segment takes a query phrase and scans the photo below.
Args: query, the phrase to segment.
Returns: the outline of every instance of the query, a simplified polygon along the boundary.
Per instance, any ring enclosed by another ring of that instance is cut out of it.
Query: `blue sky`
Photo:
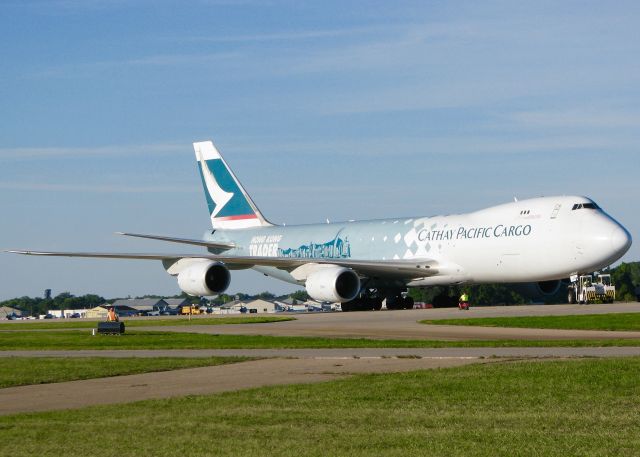
[[[195,237],[208,229],[208,219],[190,142],[212,138],[265,215],[275,222],[295,223],[463,212],[519,198],[559,194],[588,194],[629,229],[637,242],[623,260],[640,260],[639,234],[640,58],[640,2],[541,1],[437,2],[338,2],[244,1],[8,0],[0,3],[0,248],[125,251],[186,251],[179,247],[113,236],[119,230]],[[0,256],[0,299],[23,295],[39,295],[46,288],[78,294],[96,292],[109,297],[149,293],[174,294],[179,288],[158,263],[25,258],[4,254]],[[230,291],[292,290],[286,285],[249,271],[234,275]]]

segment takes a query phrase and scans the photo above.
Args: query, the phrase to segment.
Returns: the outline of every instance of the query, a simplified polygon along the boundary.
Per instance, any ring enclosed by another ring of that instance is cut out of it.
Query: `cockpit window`
[[[585,209],[592,209],[596,210],[599,209],[598,205],[592,202],[588,203],[573,204],[572,210]]]

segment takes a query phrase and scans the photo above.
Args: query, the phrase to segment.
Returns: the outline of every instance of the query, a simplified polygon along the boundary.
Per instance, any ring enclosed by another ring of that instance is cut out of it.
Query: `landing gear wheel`
[[[574,290],[570,288],[569,290],[568,288],[568,293],[567,300],[569,304],[575,304],[576,302],[576,295]]]
[[[386,300],[386,306],[387,310],[397,310],[401,309],[401,303],[399,297],[387,297]]]
[[[378,298],[374,297],[360,297],[355,299],[341,304],[341,308],[343,312],[362,311],[380,310],[382,306],[382,300]]]
[[[350,301],[348,302],[344,302],[341,304],[341,308],[342,312],[348,312],[355,311],[354,301]]]
[[[414,300],[412,297],[406,296],[408,297],[404,297],[402,301],[404,310],[405,309],[413,309],[414,305]]]
[[[372,297],[364,297],[360,299],[361,301],[361,309],[364,310],[368,311],[375,310],[376,302],[375,304],[375,299]]]

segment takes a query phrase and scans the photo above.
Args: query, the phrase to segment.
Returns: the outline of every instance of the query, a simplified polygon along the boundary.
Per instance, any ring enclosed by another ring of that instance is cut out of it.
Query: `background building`
[[[5,306],[1,306],[3,307],[0,307],[0,319],[7,319],[10,317],[18,317],[22,316],[22,312],[18,309]]]

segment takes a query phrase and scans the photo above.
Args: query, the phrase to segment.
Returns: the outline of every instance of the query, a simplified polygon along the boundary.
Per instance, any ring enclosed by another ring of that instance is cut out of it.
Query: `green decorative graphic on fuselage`
[[[351,257],[351,251],[348,239],[343,240],[342,238],[337,237],[333,240],[322,244],[314,243],[310,243],[306,245],[302,245],[297,248],[290,248],[284,249],[278,248],[277,253],[277,257],[296,258],[347,258]]]
[[[311,240],[306,243],[301,241],[299,237],[295,237],[288,246],[280,246],[283,239],[283,234],[274,234],[254,235],[249,239],[248,248],[248,254],[252,256],[278,257],[289,258],[351,258],[351,245],[347,237],[339,237],[342,230],[338,230],[337,234],[330,241],[324,242],[315,242]],[[269,231],[268,229],[261,232]],[[288,230],[281,230],[285,232]]]

